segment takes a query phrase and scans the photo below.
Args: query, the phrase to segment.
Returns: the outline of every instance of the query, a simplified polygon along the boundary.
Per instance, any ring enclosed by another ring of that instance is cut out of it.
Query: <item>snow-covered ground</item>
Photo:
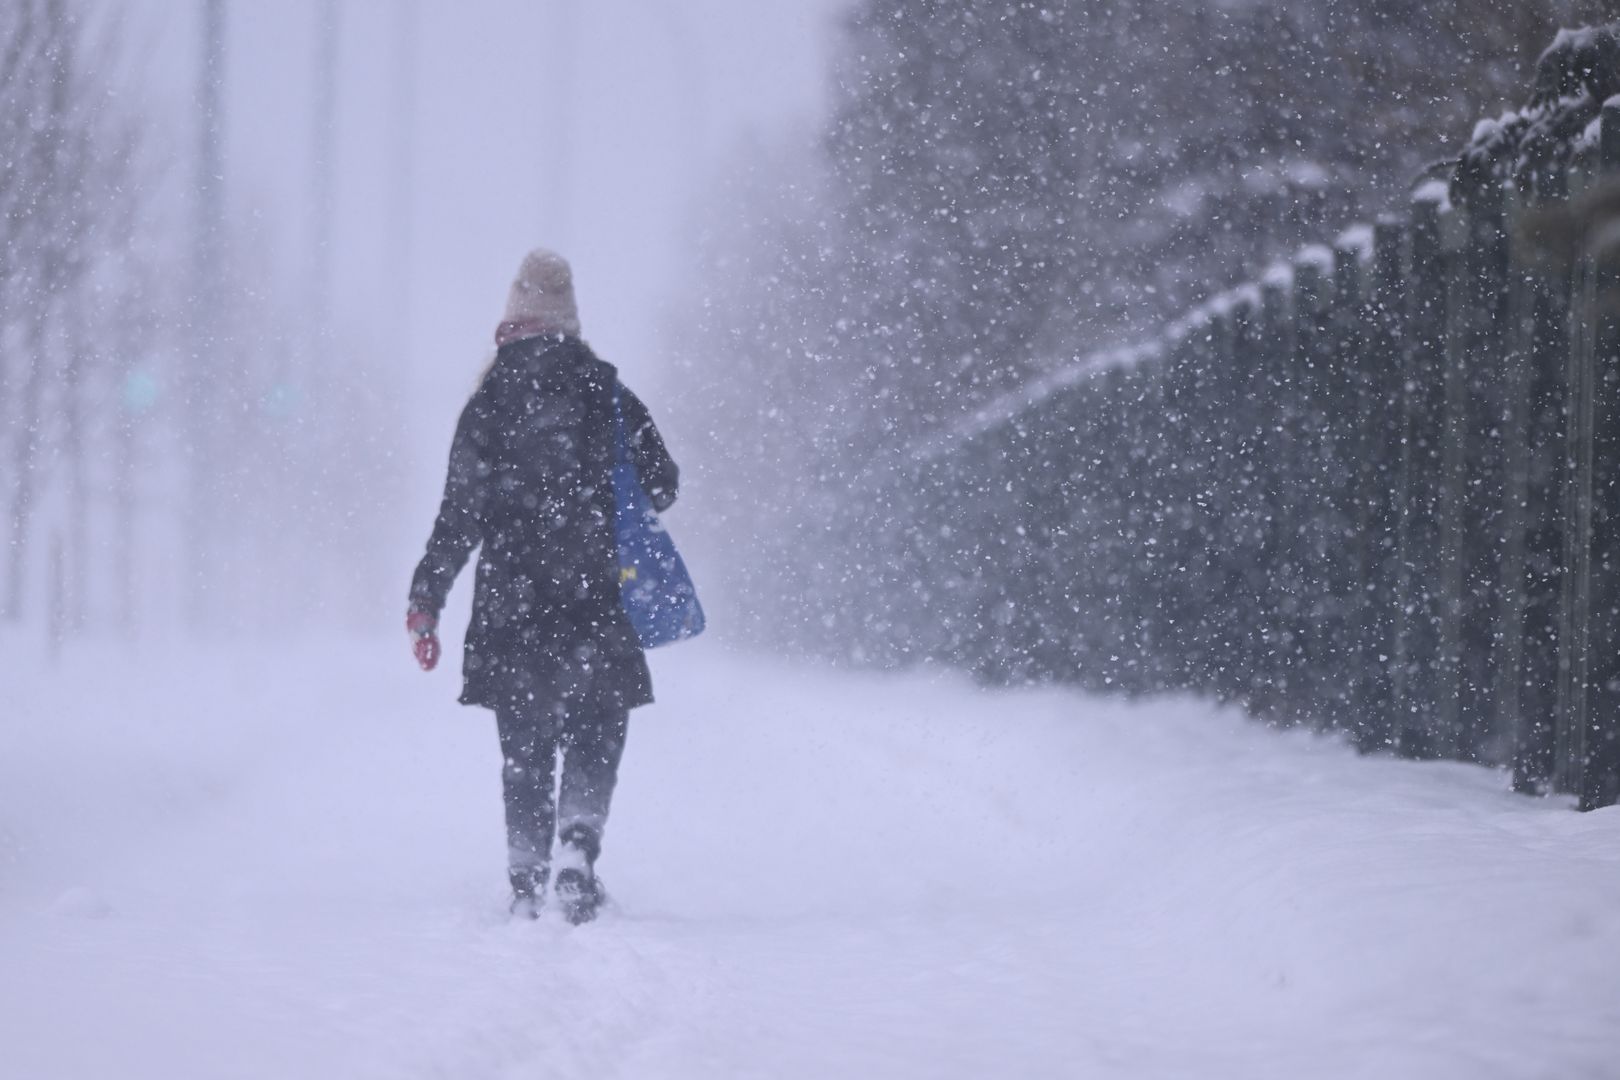
[[[1502,775],[1475,768],[1362,759],[1329,739],[1271,731],[1198,703],[1127,704],[1057,692],[983,693],[952,677],[844,675],[729,653],[707,642],[667,649],[654,664],[661,704],[637,714],[601,868],[618,906],[594,926],[506,921],[497,750],[488,714],[453,706],[454,675],[415,673],[401,639],[246,652],[71,658],[62,669],[6,673],[0,729],[0,1075],[7,1078],[814,1077],[1614,1077],[1620,1074],[1620,807],[1585,815],[1507,794]]]

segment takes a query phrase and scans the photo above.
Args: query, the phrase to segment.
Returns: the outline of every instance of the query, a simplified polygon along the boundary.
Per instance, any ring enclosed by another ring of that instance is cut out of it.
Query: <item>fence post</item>
[[[1165,653],[1160,659],[1160,672],[1166,690],[1184,690],[1189,686],[1191,661],[1189,643],[1193,597],[1187,581],[1191,568],[1191,555],[1196,547],[1195,493],[1191,473],[1195,454],[1191,421],[1192,395],[1191,334],[1173,340],[1166,355],[1163,375],[1165,390],[1163,426],[1164,456],[1159,477],[1162,518],[1160,523],[1161,573],[1158,616],[1163,625],[1160,640]]]
[[[1442,241],[1441,205],[1434,197],[1418,197],[1412,206],[1411,287],[1405,306],[1406,332],[1399,348],[1404,398],[1402,409],[1406,476],[1399,562],[1406,580],[1411,610],[1405,621],[1404,645],[1406,700],[1401,706],[1399,746],[1402,753],[1417,757],[1437,755],[1433,727],[1439,720],[1441,662],[1440,609],[1436,599],[1442,595],[1441,522],[1440,496],[1444,471],[1446,376],[1445,334],[1448,322],[1447,258]]]
[[[1497,652],[1492,693],[1494,712],[1491,730],[1512,744],[1511,761],[1521,761],[1522,729],[1522,687],[1525,671],[1527,536],[1529,521],[1530,417],[1533,410],[1531,366],[1535,336],[1536,288],[1532,272],[1518,260],[1510,260],[1506,282],[1506,315],[1501,328],[1500,359],[1502,386],[1502,504],[1500,537],[1499,599],[1494,636]],[[1504,193],[1504,224],[1510,236],[1523,229],[1525,216],[1533,208],[1529,198],[1514,187]]]
[[[1323,478],[1324,432],[1334,404],[1324,392],[1324,369],[1320,352],[1327,339],[1324,266],[1309,252],[1303,252],[1295,263],[1293,356],[1291,362],[1300,408],[1300,438],[1293,470],[1300,514],[1299,573],[1300,636],[1296,646],[1298,711],[1315,727],[1324,726],[1331,718],[1326,704],[1333,685],[1324,672],[1330,653],[1322,619],[1325,602],[1325,565],[1330,547]]]
[[[1100,373],[1095,380],[1097,392],[1093,407],[1097,416],[1094,447],[1096,496],[1092,509],[1099,535],[1094,534],[1092,556],[1098,567],[1098,602],[1095,614],[1097,644],[1093,652],[1098,688],[1118,689],[1118,671],[1128,635],[1122,612],[1122,592],[1127,585],[1128,554],[1126,550],[1124,501],[1126,465],[1122,459],[1129,445],[1121,436],[1126,403],[1123,399],[1120,370],[1112,369]]]
[[[1409,606],[1408,581],[1399,568],[1400,517],[1404,512],[1407,478],[1402,407],[1405,396],[1399,350],[1404,327],[1402,321],[1406,230],[1401,222],[1385,218],[1374,228],[1372,274],[1365,311],[1366,345],[1361,360],[1364,423],[1368,425],[1359,456],[1361,521],[1366,533],[1365,617],[1360,621],[1366,683],[1358,711],[1364,749],[1398,749],[1400,732],[1396,708],[1406,697],[1401,621]]]
[[[1239,631],[1232,618],[1234,586],[1231,577],[1233,531],[1239,518],[1230,465],[1237,458],[1236,425],[1233,415],[1232,388],[1235,348],[1235,325],[1231,310],[1217,310],[1211,321],[1211,343],[1208,387],[1210,395],[1211,444],[1208,448],[1215,465],[1211,470],[1207,498],[1213,528],[1207,540],[1212,546],[1208,565],[1210,581],[1206,595],[1211,606],[1206,621],[1210,633],[1211,688],[1222,702],[1230,702],[1239,691],[1234,676],[1237,661],[1236,636]]]
[[[966,653],[974,675],[988,685],[1006,685],[1012,680],[1006,646],[1011,605],[1008,599],[1009,583],[1000,571],[1008,559],[1009,546],[1007,531],[1014,516],[1010,475],[1004,468],[1007,447],[997,439],[1002,432],[994,429],[979,433],[962,448],[978,481],[972,516],[965,520],[971,540],[972,613],[963,630],[967,638]]]
[[[1160,382],[1156,373],[1135,365],[1121,370],[1124,400],[1120,414],[1124,431],[1119,445],[1126,447],[1122,511],[1126,542],[1122,565],[1122,609],[1129,636],[1121,655],[1119,682],[1125,693],[1140,694],[1152,689],[1153,654],[1158,640],[1153,578],[1158,569],[1156,543],[1159,531],[1157,510],[1151,498],[1155,468],[1154,445],[1138,418],[1160,411]]]
[[[1067,557],[1059,561],[1060,571],[1065,577],[1071,607],[1063,624],[1065,631],[1063,646],[1071,659],[1074,677],[1082,687],[1093,690],[1102,688],[1099,654],[1103,587],[1107,571],[1100,544],[1100,532],[1104,527],[1102,493],[1099,487],[1101,464],[1098,459],[1102,447],[1099,380],[1094,376],[1076,389],[1076,396],[1082,398],[1085,406],[1071,408],[1074,430],[1063,481],[1068,500],[1062,523]]]
[[[1462,502],[1464,577],[1459,661],[1463,754],[1465,759],[1505,764],[1511,758],[1493,724],[1497,718],[1493,697],[1496,687],[1497,641],[1503,526],[1503,384],[1500,359],[1505,313],[1508,250],[1504,218],[1506,186],[1494,183],[1486,186],[1470,209],[1464,290],[1466,297],[1463,349],[1465,466],[1467,473]]]
[[[1028,519],[1023,539],[1027,548],[1024,622],[1031,628],[1032,642],[1028,650],[1032,673],[1036,678],[1068,682],[1074,679],[1074,658],[1068,642],[1075,631],[1078,578],[1070,559],[1076,560],[1066,518],[1076,504],[1071,479],[1078,464],[1075,458],[1076,430],[1085,409],[1073,400],[1077,395],[1072,388],[1069,393],[1055,396],[1040,407],[1044,417],[1030,434],[1032,455],[1025,512]]]
[[[1525,448],[1522,480],[1524,528],[1524,596],[1517,693],[1517,723],[1513,772],[1515,790],[1540,795],[1547,791],[1553,774],[1553,730],[1562,679],[1559,668],[1560,601],[1565,557],[1566,417],[1570,347],[1570,299],[1567,267],[1549,273],[1548,268],[1527,265],[1514,273],[1528,273],[1531,292],[1531,316],[1524,430]],[[1567,199],[1568,179],[1562,170],[1551,170],[1536,177],[1536,203],[1541,207]],[[1513,231],[1518,264],[1530,263],[1526,246],[1534,239],[1522,225]]]
[[[1566,378],[1568,398],[1565,459],[1566,480],[1562,516],[1565,523],[1565,546],[1559,608],[1559,685],[1555,705],[1553,784],[1555,791],[1579,792],[1583,773],[1589,674],[1588,644],[1590,628],[1594,410],[1595,328],[1597,312],[1596,275],[1589,256],[1577,250],[1571,271],[1570,346]],[[1589,186],[1589,174],[1584,162],[1573,163],[1569,174],[1571,199],[1579,199]]]
[[[1220,482],[1217,417],[1221,408],[1215,400],[1214,368],[1220,361],[1220,321],[1210,313],[1192,336],[1191,369],[1191,396],[1187,405],[1192,436],[1187,442],[1194,466],[1194,498],[1196,502],[1196,550],[1191,555],[1188,587],[1192,594],[1190,634],[1193,687],[1208,694],[1215,686],[1220,621],[1213,597],[1217,594],[1221,552],[1221,526],[1217,486]]]
[[[1437,488],[1437,514],[1440,525],[1438,591],[1437,606],[1436,707],[1431,744],[1435,757],[1457,757],[1463,745],[1460,696],[1464,575],[1464,501],[1466,493],[1466,385],[1463,313],[1469,300],[1461,281],[1466,253],[1457,250],[1449,256],[1446,316],[1441,465]]]
[[[1003,423],[980,436],[990,461],[1000,528],[987,535],[997,573],[985,575],[992,583],[993,607],[990,646],[994,676],[999,683],[1012,686],[1029,680],[1034,639],[1027,620],[1035,614],[1033,588],[1037,587],[1032,558],[1032,545],[1036,527],[1032,498],[1041,474],[1035,469],[1032,447],[1033,433],[1045,420],[1043,413],[1050,402],[1042,402],[1034,408],[1006,419]]]
[[[1227,616],[1233,631],[1233,694],[1251,713],[1264,708],[1265,689],[1258,685],[1264,664],[1269,626],[1262,610],[1268,574],[1262,540],[1261,486],[1259,480],[1264,394],[1260,384],[1264,372],[1257,360],[1258,318],[1257,299],[1246,290],[1238,295],[1232,310],[1230,366],[1228,377],[1234,454],[1231,471],[1235,507],[1231,544],[1227,553],[1228,581],[1232,584]]]
[[[1588,635],[1585,645],[1588,679],[1585,720],[1571,749],[1575,786],[1582,808],[1590,809],[1620,801],[1620,617],[1615,610],[1620,603],[1620,501],[1615,488],[1620,459],[1620,272],[1613,253],[1595,252],[1587,268],[1590,298],[1589,349],[1593,403],[1591,492],[1603,494],[1591,500],[1588,510],[1591,535],[1589,554]],[[1610,104],[1602,108],[1598,155],[1601,187],[1609,195],[1620,182],[1620,103]],[[1599,201],[1585,207],[1595,219],[1587,224],[1595,235],[1601,226],[1613,227],[1599,217],[1611,214]]]
[[[1261,435],[1256,474],[1263,532],[1262,563],[1266,570],[1261,583],[1260,617],[1264,623],[1265,645],[1256,696],[1262,699],[1263,716],[1271,723],[1294,724],[1294,676],[1299,604],[1296,575],[1297,526],[1290,470],[1297,454],[1293,392],[1291,373],[1293,328],[1287,289],[1273,276],[1262,283],[1254,361],[1261,412],[1259,420]]]
[[[1357,480],[1364,449],[1364,428],[1370,419],[1364,410],[1362,383],[1362,278],[1359,252],[1341,245],[1335,248],[1328,357],[1321,372],[1328,407],[1323,457],[1325,489],[1322,506],[1330,531],[1326,560],[1325,621],[1332,664],[1324,674],[1332,688],[1326,718],[1333,726],[1353,733],[1358,745],[1364,745],[1361,718],[1367,680],[1364,664],[1362,622],[1367,603],[1363,584],[1367,579],[1367,536],[1361,525]]]

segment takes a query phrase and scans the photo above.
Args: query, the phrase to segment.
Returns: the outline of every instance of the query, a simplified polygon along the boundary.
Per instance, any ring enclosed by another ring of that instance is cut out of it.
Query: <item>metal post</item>
[[[1514,762],[1521,759],[1522,731],[1522,688],[1525,671],[1525,627],[1527,607],[1527,536],[1529,527],[1531,414],[1533,409],[1531,367],[1535,337],[1536,282],[1528,267],[1511,265],[1507,281],[1508,297],[1500,353],[1502,388],[1503,494],[1500,537],[1499,600],[1494,638],[1497,652],[1492,693],[1494,715],[1491,727],[1501,737],[1512,741]],[[1510,236],[1527,211],[1525,200],[1516,190],[1508,191],[1505,218]]]
[[[1587,271],[1591,318],[1588,341],[1593,399],[1591,491],[1603,493],[1589,502],[1591,541],[1586,568],[1587,610],[1585,722],[1574,731],[1570,751],[1571,781],[1583,808],[1590,809],[1620,801],[1620,661],[1620,622],[1615,613],[1620,601],[1620,511],[1613,494],[1620,457],[1620,322],[1615,309],[1620,300],[1620,271],[1612,254],[1595,251]],[[1602,108],[1598,149],[1599,176],[1605,191],[1620,183],[1620,102]]]
[[[1523,493],[1525,500],[1524,582],[1525,598],[1519,661],[1518,710],[1514,762],[1514,788],[1526,793],[1543,794],[1549,789],[1553,771],[1554,722],[1562,678],[1559,668],[1560,604],[1567,534],[1565,513],[1566,456],[1570,314],[1569,273],[1548,273],[1544,268],[1526,267],[1533,285],[1526,404]],[[1536,197],[1539,206],[1566,201],[1569,179],[1559,170],[1538,176]],[[1522,228],[1514,232],[1517,240],[1527,239]],[[1521,251],[1517,261],[1529,263]]]
[[[1327,697],[1332,691],[1331,680],[1324,672],[1330,654],[1322,619],[1325,602],[1325,566],[1330,548],[1323,482],[1324,432],[1332,405],[1324,393],[1322,351],[1326,342],[1327,288],[1321,265],[1308,257],[1295,263],[1293,311],[1294,323],[1292,367],[1300,410],[1298,453],[1292,467],[1299,506],[1299,636],[1295,652],[1298,674],[1297,711],[1314,727],[1328,722]]]
[[[220,378],[219,345],[224,218],[223,201],[222,93],[225,64],[225,0],[203,0],[197,96],[198,143],[195,170],[192,301],[193,305],[189,366],[185,380],[186,454],[189,477],[188,506],[185,528],[190,547],[186,594],[187,617],[195,630],[211,622],[215,607],[211,591],[218,586],[216,570],[220,538],[219,455],[220,397],[216,388]]]
[[[332,242],[334,212],[337,94],[340,24],[336,0],[322,0],[317,21],[312,153],[313,174],[311,272],[309,280],[308,312],[316,350],[324,351],[331,330]]]
[[[1436,708],[1430,743],[1436,757],[1459,758],[1467,744],[1464,736],[1463,677],[1464,626],[1468,603],[1466,567],[1470,549],[1467,526],[1470,408],[1468,377],[1470,321],[1476,317],[1470,280],[1469,254],[1467,248],[1448,252],[1442,435],[1436,507],[1439,524],[1438,549]]]
[[[1325,428],[1326,510],[1332,533],[1325,567],[1328,585],[1326,619],[1333,665],[1326,674],[1332,690],[1324,719],[1334,726],[1353,732],[1358,745],[1365,747],[1365,734],[1361,728],[1367,681],[1364,656],[1365,634],[1363,624],[1368,603],[1364,586],[1370,574],[1369,543],[1358,482],[1363,457],[1364,425],[1368,422],[1361,366],[1363,284],[1358,251],[1340,246],[1334,252],[1331,345],[1322,374],[1329,391],[1328,423]]]
[[[1411,286],[1405,313],[1407,331],[1400,350],[1404,395],[1403,445],[1408,448],[1406,494],[1400,563],[1410,585],[1411,615],[1406,624],[1406,700],[1401,708],[1399,749],[1413,757],[1434,756],[1442,666],[1440,587],[1443,573],[1441,511],[1446,447],[1445,390],[1448,370],[1445,347],[1448,319],[1448,281],[1439,204],[1429,197],[1415,201],[1412,209]]]
[[[1410,610],[1409,580],[1398,565],[1410,469],[1401,408],[1405,398],[1399,343],[1405,332],[1402,298],[1405,284],[1406,229],[1401,222],[1385,219],[1374,228],[1372,277],[1365,309],[1368,336],[1361,360],[1369,438],[1363,440],[1359,463],[1362,518],[1367,531],[1368,575],[1362,590],[1367,602],[1362,653],[1369,682],[1361,704],[1365,749],[1399,749],[1398,707],[1406,700],[1404,615]]]
[[[1559,609],[1559,686],[1555,704],[1554,789],[1566,792],[1578,791],[1583,770],[1588,678],[1587,644],[1590,620],[1592,517],[1594,330],[1596,311],[1596,277],[1587,253],[1578,250],[1571,270],[1571,337],[1567,371],[1568,403],[1564,497],[1565,547]],[[1570,195],[1577,199],[1590,185],[1588,171],[1578,163],[1570,169]]]
[[[1291,724],[1297,719],[1292,698],[1298,608],[1296,563],[1297,519],[1291,473],[1297,452],[1291,367],[1292,319],[1287,292],[1277,280],[1262,284],[1255,364],[1260,408],[1261,450],[1258,461],[1258,496],[1264,533],[1260,614],[1266,647],[1263,659],[1264,715],[1269,722]]]
[[[1465,398],[1466,484],[1463,490],[1463,599],[1459,660],[1463,756],[1467,759],[1506,765],[1512,755],[1495,726],[1499,623],[1504,495],[1504,388],[1501,369],[1501,349],[1506,321],[1507,237],[1504,218],[1506,187],[1494,183],[1483,188],[1470,207],[1465,286],[1468,308],[1463,345]]]

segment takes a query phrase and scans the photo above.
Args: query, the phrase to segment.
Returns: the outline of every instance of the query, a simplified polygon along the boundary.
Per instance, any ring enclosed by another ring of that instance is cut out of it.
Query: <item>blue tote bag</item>
[[[618,556],[621,602],[643,647],[652,648],[695,636],[705,628],[705,617],[687,568],[647,497],[632,458],[616,384],[614,392],[615,458],[612,477],[615,496],[615,536]]]

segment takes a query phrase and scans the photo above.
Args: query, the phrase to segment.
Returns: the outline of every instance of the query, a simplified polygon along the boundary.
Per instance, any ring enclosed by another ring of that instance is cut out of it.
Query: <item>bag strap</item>
[[[621,383],[616,379],[614,384],[612,398],[614,416],[615,446],[614,460],[616,464],[633,464],[623,418],[620,397],[620,391]]]

